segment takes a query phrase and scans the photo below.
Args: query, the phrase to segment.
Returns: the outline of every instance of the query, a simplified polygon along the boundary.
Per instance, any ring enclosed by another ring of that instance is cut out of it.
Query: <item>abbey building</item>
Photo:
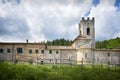
[[[27,62],[31,62],[35,63],[37,59],[38,64],[39,63],[44,64],[51,64],[55,62],[57,64],[66,64],[70,63],[75,64],[79,64],[83,63],[84,64],[99,63],[120,64],[120,49],[95,49],[95,20],[96,19],[92,18],[93,19],[87,18],[88,19],[82,18],[79,24],[79,29],[78,27],[79,32],[78,36],[74,39],[73,44],[70,46],[49,46],[44,43],[31,43],[27,41],[28,42],[22,43],[7,43],[0,42],[0,60],[8,60],[13,62],[16,61],[24,63]]]

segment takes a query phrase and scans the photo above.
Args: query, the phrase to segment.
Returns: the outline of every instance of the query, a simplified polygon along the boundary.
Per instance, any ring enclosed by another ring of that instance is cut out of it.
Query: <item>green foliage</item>
[[[106,49],[120,49],[120,38],[118,36],[117,38],[108,40],[100,41],[102,42],[98,41],[95,43],[97,44],[95,44],[97,49],[105,48]]]
[[[59,39],[58,39],[51,41],[47,41],[47,45],[55,45],[58,46],[56,45],[63,46],[69,46],[73,43],[72,42],[71,40],[66,40],[63,38]]]
[[[103,49],[101,48],[108,49],[120,49],[120,39],[118,36],[117,38],[108,40],[100,41],[96,41],[95,45],[97,49]],[[63,38],[59,39],[58,39],[51,41],[47,41],[46,44],[48,45],[55,46],[53,45],[58,46],[71,46],[73,41],[71,40],[66,40]]]
[[[56,69],[53,69],[51,64],[51,66],[43,65],[41,65],[37,67],[34,65],[27,65],[19,64],[13,65],[15,64],[9,64],[5,62],[4,64],[4,62],[0,62],[0,80],[119,80],[120,78],[120,71],[119,67],[116,71],[114,68],[109,70],[106,68],[100,68],[100,66],[96,65],[94,65],[94,68],[90,66],[86,67],[87,66],[73,65],[72,67],[68,65],[58,65]]]

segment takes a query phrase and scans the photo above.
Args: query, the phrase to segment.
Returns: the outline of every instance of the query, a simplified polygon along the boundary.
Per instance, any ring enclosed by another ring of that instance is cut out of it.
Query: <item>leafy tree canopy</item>
[[[97,49],[104,49],[102,48],[107,49],[120,49],[120,39],[118,36],[117,38],[108,40],[98,41],[95,42],[95,45]],[[57,39],[50,41],[45,42],[47,43],[45,44],[50,45],[53,46],[51,45],[60,46],[71,46],[73,41],[71,40],[67,40],[63,38],[59,39]]]

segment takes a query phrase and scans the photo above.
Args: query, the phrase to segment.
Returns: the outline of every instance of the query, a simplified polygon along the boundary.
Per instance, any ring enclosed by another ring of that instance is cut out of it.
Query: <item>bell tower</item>
[[[81,37],[78,37],[82,39],[83,37],[86,41],[87,39],[87,41],[90,45],[88,46],[92,46],[88,48],[95,48],[95,31],[94,20],[95,22],[94,17],[91,19],[89,17],[86,19],[83,17],[79,24],[79,33],[80,31],[79,36]]]
[[[79,36],[90,39],[94,39],[95,35],[93,34],[95,34],[94,31],[95,33],[94,26],[94,17],[91,19],[88,17],[86,20],[83,16],[82,19],[79,24]]]
[[[76,39],[75,39],[73,43],[73,47],[78,48],[84,48],[82,47],[87,48],[95,48],[95,32],[94,21],[95,21],[94,17],[91,19],[88,17],[86,20],[83,16],[79,24],[79,34]]]
[[[86,18],[82,17],[81,21],[80,19],[79,28],[79,34],[78,35],[73,42],[72,46],[76,49],[77,53],[77,64],[81,64],[79,63],[81,62],[84,61],[82,62],[93,61],[94,59],[94,53],[93,49],[95,48],[95,28],[94,24],[95,20],[93,16],[93,18],[88,18],[90,17]]]

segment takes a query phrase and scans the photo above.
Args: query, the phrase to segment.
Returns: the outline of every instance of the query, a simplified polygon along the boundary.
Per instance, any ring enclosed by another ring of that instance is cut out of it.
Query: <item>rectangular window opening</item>
[[[22,48],[17,48],[17,53],[22,53],[22,51],[23,53]]]
[[[32,54],[32,50],[30,48],[29,53]]]
[[[11,53],[11,50],[9,49],[7,49],[7,53]]]
[[[90,28],[87,28],[87,35],[90,35]]]
[[[40,51],[36,50],[34,51],[37,53]]]
[[[3,49],[0,49],[0,53],[3,53]]]
[[[44,50],[41,50],[41,53],[44,54]]]
[[[110,53],[108,53],[108,57],[110,57]]]
[[[49,53],[52,54],[52,50],[49,50]]]

